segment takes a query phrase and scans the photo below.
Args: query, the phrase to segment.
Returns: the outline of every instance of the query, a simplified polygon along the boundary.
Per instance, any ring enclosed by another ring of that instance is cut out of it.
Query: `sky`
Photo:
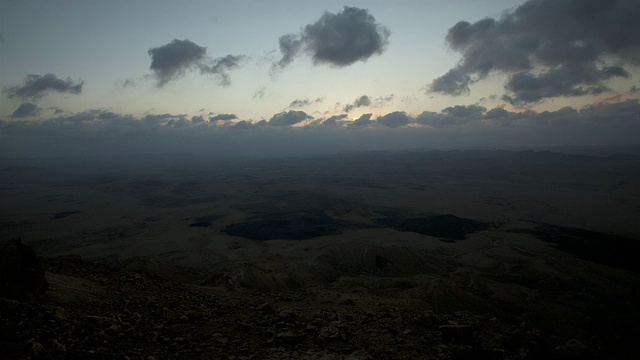
[[[470,0],[430,1],[424,0],[324,2],[288,1],[92,1],[0,1],[0,156],[66,155],[111,152],[164,152],[181,151],[256,154],[428,147],[595,144],[636,144],[640,123],[640,4],[633,0]]]

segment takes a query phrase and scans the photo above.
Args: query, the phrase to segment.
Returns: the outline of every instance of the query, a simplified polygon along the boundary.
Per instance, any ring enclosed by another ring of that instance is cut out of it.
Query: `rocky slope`
[[[560,313],[561,306],[543,308],[541,299],[529,299],[529,305],[516,298],[510,307],[497,298],[493,301],[484,290],[458,284],[455,280],[436,276],[429,283],[429,287],[420,287],[407,280],[379,277],[355,281],[353,277],[342,277],[332,283],[269,291],[234,287],[229,284],[202,286],[193,281],[194,273],[184,274],[191,281],[174,281],[143,268],[131,273],[121,264],[117,266],[88,262],[76,256],[39,259],[50,286],[41,297],[17,299],[0,297],[2,359],[70,358],[105,359],[374,359],[543,359],[633,358],[633,344],[628,341],[639,333],[633,322],[639,314],[623,314],[635,308],[598,295],[574,293],[572,299],[556,299],[557,303],[581,307],[582,318],[573,318],[574,313]],[[625,334],[622,339],[609,336],[612,331]],[[619,306],[614,309],[601,309],[610,305]]]

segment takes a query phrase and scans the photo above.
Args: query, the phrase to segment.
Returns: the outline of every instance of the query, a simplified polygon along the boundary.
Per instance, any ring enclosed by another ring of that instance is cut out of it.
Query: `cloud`
[[[12,117],[15,118],[20,118],[37,116],[39,114],[39,110],[37,106],[37,105],[30,103],[23,103],[13,112]]]
[[[153,126],[157,126],[169,124],[174,124],[177,122],[185,123],[183,122],[186,121],[186,115],[176,115],[168,113],[163,114],[159,114],[155,115],[153,114],[147,115],[140,120],[147,125]],[[101,113],[99,116],[100,119],[104,119],[117,118],[117,114],[108,112],[106,113]]]
[[[5,89],[5,92],[9,98],[19,98],[36,100],[42,97],[52,91],[71,94],[81,94],[84,82],[82,81],[75,83],[69,77],[65,80],[57,78],[54,74],[49,73],[43,76],[34,74],[27,75],[24,81],[24,84],[20,86],[13,86]]]
[[[382,107],[388,104],[389,104],[393,103],[395,96],[394,94],[390,94],[385,96],[381,96],[377,98],[373,101],[373,106],[376,107]]]
[[[279,37],[279,47],[281,52],[283,56],[277,64],[280,68],[284,68],[292,62],[294,58],[300,50],[303,45],[302,35],[288,34]]]
[[[289,126],[297,124],[303,121],[308,119],[312,119],[313,117],[309,115],[302,111],[297,111],[291,110],[287,112],[283,112],[276,114],[269,120],[268,124],[272,126]]]
[[[342,110],[346,112],[349,112],[355,108],[372,106],[370,107],[382,107],[388,104],[393,103],[395,96],[394,94],[388,94],[390,95],[383,96],[373,99],[367,95],[363,95],[355,99],[353,103],[345,105]]]
[[[145,79],[145,77],[140,77],[136,78],[132,78],[118,79],[114,81],[114,86],[118,87],[127,88],[133,88],[137,86],[140,81]]]
[[[242,120],[232,125],[232,128],[239,129],[249,129],[253,127],[254,126],[251,122],[244,120]]]
[[[409,124],[413,120],[404,112],[400,111],[396,111],[377,118],[376,121],[380,124],[387,127],[395,128],[405,126]]]
[[[261,98],[265,95],[266,91],[266,88],[264,87],[259,87],[255,92],[252,98]]]
[[[448,107],[444,109],[439,113],[429,111],[425,111],[416,117],[416,122],[433,127],[438,127],[459,126],[481,121],[485,112],[486,108],[476,105],[455,105],[457,106]]]
[[[136,83],[136,80],[132,78],[127,78],[122,81],[122,87],[135,87]]]
[[[342,67],[350,65],[358,61],[365,61],[375,54],[379,55],[383,53],[387,45],[390,32],[386,27],[376,22],[375,18],[365,9],[345,6],[343,10],[336,14],[328,12],[324,13],[317,22],[307,25],[297,34],[287,34],[279,37],[279,46],[282,57],[275,66],[283,68],[290,64],[300,52],[304,52],[311,56],[314,64],[326,64],[336,67]]]
[[[603,103],[596,105],[590,105],[580,110],[580,116],[584,119],[588,119],[591,123],[606,124],[618,123],[621,124],[640,124],[640,100],[636,99],[629,99],[625,101],[613,103]]]
[[[315,103],[319,103],[323,102],[325,98],[324,97],[320,97],[313,100],[307,99],[309,98],[301,99],[296,99],[291,102],[289,106],[289,108],[301,108]]]
[[[501,107],[497,107],[486,112],[485,117],[485,119],[491,119],[489,120],[509,118],[510,112],[505,109]]]
[[[442,112],[448,115],[456,117],[477,117],[482,115],[486,111],[485,107],[477,105],[457,105],[455,106],[448,107],[442,110]]]
[[[348,116],[348,114],[341,114],[339,115],[335,115],[328,118],[321,123],[322,126],[335,126],[339,124],[339,121],[346,119]]]
[[[633,0],[604,1],[600,0],[530,0],[510,11],[506,12],[498,19],[486,18],[473,23],[461,21],[449,29],[446,39],[448,46],[462,55],[458,65],[428,85],[428,92],[456,95],[468,93],[470,84],[483,79],[492,73],[503,73],[509,75],[505,88],[505,98],[514,104],[535,103],[549,98],[597,94],[609,91],[605,81],[615,77],[629,78],[628,66],[640,66],[640,37],[633,35],[640,33],[640,9]]]
[[[183,75],[186,71],[198,66],[205,60],[207,51],[206,47],[202,47],[189,40],[183,40],[174,39],[170,43],[154,48],[149,49],[148,53],[152,61],[150,67],[154,72],[158,81],[157,86],[161,87],[170,81]]]
[[[195,124],[199,124],[204,122],[204,117],[202,116],[192,116],[191,122]]]
[[[218,114],[218,115],[210,117],[209,120],[211,122],[221,121],[225,121],[237,119],[237,116],[234,114]]]
[[[369,106],[372,104],[371,98],[367,95],[363,95],[358,98],[351,104],[348,104],[344,106],[343,111],[348,112],[356,108],[362,107]]]
[[[337,153],[352,151],[433,148],[502,148],[510,146],[531,147],[554,145],[613,145],[637,143],[637,135],[640,131],[640,100],[630,99],[625,101],[575,108],[567,107],[559,110],[542,112],[528,111],[520,112],[497,108],[486,111],[482,117],[478,108],[464,109],[455,106],[446,111],[426,114],[440,118],[444,123],[440,126],[419,127],[405,126],[390,128],[371,120],[371,115],[366,114],[348,126],[268,126],[264,119],[255,124],[245,120],[226,126],[218,126],[209,122],[194,123],[181,114],[152,114],[142,117],[116,113],[103,109],[92,109],[77,113],[34,120],[6,119],[0,121],[3,157],[48,156],[99,156],[104,158],[119,155],[131,158],[131,154],[158,154],[179,153],[228,158],[240,157],[288,156],[292,154]],[[330,120],[345,124],[349,123],[343,113]],[[300,118],[309,116],[302,113],[300,117],[286,122],[295,125]],[[366,128],[367,131],[348,130],[348,128]],[[452,121],[460,121],[459,125],[451,126]],[[284,112],[273,117],[282,119]]]
[[[226,86],[230,85],[230,77],[228,71],[239,67],[241,62],[247,57],[243,55],[227,55],[227,56],[215,59],[211,64],[203,64],[200,66],[201,72],[219,77],[219,85]]]
[[[519,72],[510,76],[505,85],[505,88],[510,95],[504,95],[502,99],[516,106],[522,106],[529,103],[535,103],[547,98],[589,95],[597,95],[602,93],[612,91],[606,86],[602,82],[612,76],[621,76],[619,73],[607,71],[606,69],[599,70],[594,67],[574,66],[570,67],[562,66],[556,69],[534,75],[528,72]]]
[[[64,111],[58,107],[57,106],[53,106],[53,107],[46,108],[49,110],[53,110],[55,115],[61,114],[65,112]]]
[[[225,86],[230,84],[230,79],[228,71],[239,67],[241,61],[247,58],[243,55],[228,55],[214,59],[210,59],[207,54],[207,48],[200,46],[189,40],[182,40],[174,39],[170,43],[154,48],[149,49],[148,53],[152,60],[150,67],[156,78],[158,87],[162,87],[168,83],[182,76],[188,71],[198,68],[202,74],[206,74],[213,75],[219,78],[220,85]],[[124,85],[130,80],[126,80]]]
[[[437,92],[452,95],[460,95],[470,93],[469,86],[471,81],[471,77],[459,69],[450,69],[446,74],[433,80],[433,81],[428,88],[428,92]]]
[[[372,115],[371,113],[367,113],[362,115],[357,119],[355,120],[350,124],[349,123],[348,128],[358,129],[363,128],[365,128],[375,122],[371,119]]]

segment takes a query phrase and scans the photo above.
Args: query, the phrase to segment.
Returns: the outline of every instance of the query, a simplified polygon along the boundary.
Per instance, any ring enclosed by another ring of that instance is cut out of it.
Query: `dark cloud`
[[[192,122],[183,117],[181,117],[181,118],[169,120],[165,125],[171,127],[181,128],[186,127],[192,125]]]
[[[182,76],[188,71],[198,68],[204,74],[214,75],[219,78],[220,84],[225,86],[230,84],[230,78],[227,71],[240,67],[240,62],[247,58],[243,55],[228,55],[212,60],[207,55],[207,48],[200,46],[189,40],[182,40],[174,39],[170,43],[154,48],[149,49],[148,53],[152,61],[150,67],[156,77],[158,87],[162,87],[171,81]],[[130,80],[126,80],[124,86]]]
[[[189,40],[183,40],[174,39],[170,43],[154,48],[149,49],[148,53],[152,61],[150,67],[154,72],[158,81],[157,86],[161,87],[170,81],[183,75],[188,70],[198,66],[204,62],[207,52],[206,47],[202,47]]]
[[[411,122],[411,118],[404,112],[400,111],[396,111],[377,118],[377,123],[387,127],[395,128],[405,126]]]
[[[240,55],[227,55],[227,56],[215,59],[211,64],[202,64],[200,67],[202,73],[218,76],[220,85],[224,86],[228,86],[230,83],[230,77],[228,71],[239,67],[241,62],[246,58],[246,56]]]
[[[27,75],[24,81],[24,84],[20,86],[14,86],[4,89],[9,98],[19,98],[36,100],[47,94],[49,92],[54,91],[62,93],[77,94],[81,94],[84,83],[85,82],[81,81],[74,83],[70,77],[65,80],[57,78],[56,75],[50,73],[43,76],[34,74]]]
[[[440,113],[425,111],[416,117],[416,122],[433,127],[441,127],[465,125],[469,123],[478,122],[483,119],[483,115],[486,110],[484,107],[476,105],[470,105],[466,106],[462,105],[455,105],[457,106],[448,107],[442,110]]]
[[[287,112],[283,112],[276,114],[269,120],[268,124],[272,126],[289,126],[297,124],[303,121],[308,119],[312,119],[312,116],[309,115],[302,111],[297,111],[291,110]]]
[[[303,44],[302,35],[288,34],[279,37],[279,48],[283,56],[277,64],[279,67],[283,68],[291,63],[300,50]]]
[[[519,72],[510,76],[505,85],[509,95],[503,96],[503,100],[507,101],[513,105],[520,106],[529,103],[535,103],[547,98],[589,95],[595,95],[610,91],[608,87],[603,85],[603,81],[611,77],[622,76],[629,76],[622,68],[611,67],[600,70],[590,66],[577,66],[562,66],[553,70],[534,75],[528,72]]]
[[[599,105],[590,105],[580,110],[580,116],[592,123],[597,124],[611,124],[615,123],[624,124],[640,124],[640,100],[636,99],[628,99],[628,100],[616,103],[603,103]]]
[[[220,157],[251,156],[288,156],[292,154],[335,153],[351,151],[405,149],[430,147],[435,148],[484,147],[560,145],[600,145],[628,143],[637,143],[637,135],[640,131],[640,101],[636,99],[616,102],[603,102],[578,109],[569,107],[553,111],[540,112],[530,111],[520,112],[497,108],[485,112],[482,117],[478,108],[451,107],[446,112],[424,113],[415,121],[422,122],[431,118],[441,119],[442,125],[428,128],[406,126],[390,129],[371,120],[371,115],[366,114],[346,128],[364,128],[376,126],[370,131],[349,131],[343,126],[314,126],[310,127],[268,126],[265,120],[255,123],[239,121],[226,127],[206,122],[196,124],[180,114],[151,114],[144,117],[116,113],[103,109],[94,109],[68,115],[25,121],[18,119],[0,120],[0,131],[2,135],[3,157],[45,156],[98,156],[181,153]],[[338,124],[349,123],[344,114],[332,119]],[[460,126],[450,126],[452,121],[460,121]],[[273,117],[282,119],[284,112]],[[297,123],[295,119],[286,123]]]
[[[442,112],[448,115],[458,117],[477,117],[481,116],[486,111],[485,107],[477,105],[466,105],[468,106],[460,105],[448,107],[442,110]]]
[[[12,117],[15,118],[20,118],[37,116],[39,114],[39,110],[37,106],[37,105],[30,103],[23,103],[13,112]]]
[[[514,112],[501,108],[495,108],[490,110],[485,113],[484,118],[492,123],[510,126],[525,125],[556,127],[563,127],[577,131],[581,128],[598,127],[602,130],[603,126],[622,125],[621,130],[626,127],[640,124],[639,120],[640,108],[640,101],[636,99],[628,99],[630,100],[615,102],[601,102],[594,105],[585,106],[581,109],[569,107],[564,107],[558,110],[538,112],[532,111]]]
[[[245,120],[241,120],[233,125],[232,128],[239,129],[249,129],[253,127],[254,125],[250,122]]]
[[[334,126],[339,124],[339,121],[346,119],[348,116],[348,114],[341,114],[339,115],[335,115],[328,118],[321,123],[322,126]]]
[[[376,54],[382,54],[385,49],[390,33],[386,27],[376,22],[375,18],[365,9],[345,6],[343,10],[335,14],[326,11],[317,22],[305,26],[299,34],[287,34],[280,37],[279,44],[282,57],[276,65],[282,68],[290,64],[297,55],[303,51],[310,55],[313,60],[314,64],[326,64],[338,67],[348,66],[358,61],[364,61]]]
[[[469,93],[469,85],[471,81],[471,77],[458,69],[450,69],[446,74],[433,80],[433,82],[429,85],[428,90],[430,92],[437,92],[452,95],[460,95]]]
[[[605,82],[612,77],[629,77],[627,67],[640,65],[640,23],[640,9],[635,0],[606,1],[602,0],[530,0],[497,19],[486,18],[474,23],[461,21],[449,29],[446,40],[450,48],[463,54],[459,64],[444,75],[434,80],[429,87],[430,92],[458,95],[469,92],[469,83],[480,80],[493,72],[502,72],[510,75],[506,85],[506,97],[513,103],[529,103],[560,96],[575,96],[600,93],[608,90]],[[605,61],[616,65],[604,65]]]
[[[344,106],[343,111],[348,112],[356,108],[369,106],[373,103],[372,102],[370,97],[366,95],[363,95],[358,98],[351,104],[348,104]]]
[[[225,121],[237,119],[237,116],[234,114],[219,114],[209,118],[209,121],[212,122],[221,121]]]
[[[352,122],[352,123],[347,126],[350,128],[358,129],[361,128],[365,128],[375,122],[371,119],[372,115],[371,113],[367,113],[362,115],[357,119]]]
[[[489,120],[496,119],[503,119],[509,117],[510,112],[503,108],[495,108],[486,112],[485,117],[485,119],[491,119]]]
[[[316,103],[320,103],[324,101],[324,97],[320,97],[313,100],[307,99],[309,98],[302,99],[298,99],[294,100],[290,103],[289,108],[300,108]]]
[[[204,122],[204,117],[202,116],[192,116],[191,121],[191,122],[195,124],[199,124]]]

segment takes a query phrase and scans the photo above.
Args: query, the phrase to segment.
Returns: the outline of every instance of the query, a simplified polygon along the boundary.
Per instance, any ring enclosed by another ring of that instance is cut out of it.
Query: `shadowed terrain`
[[[184,156],[172,161],[152,157],[116,163],[30,160],[30,166],[16,167],[9,158],[1,161],[0,182],[0,240],[19,238],[36,252],[49,287],[33,301],[0,298],[0,308],[5,324],[0,337],[9,357],[86,358],[114,356],[134,358],[314,358],[555,359],[619,359],[633,353],[640,319],[640,277],[635,259],[639,252],[640,159],[636,156],[567,154],[529,151],[412,151],[355,153],[312,157],[222,161]]]

